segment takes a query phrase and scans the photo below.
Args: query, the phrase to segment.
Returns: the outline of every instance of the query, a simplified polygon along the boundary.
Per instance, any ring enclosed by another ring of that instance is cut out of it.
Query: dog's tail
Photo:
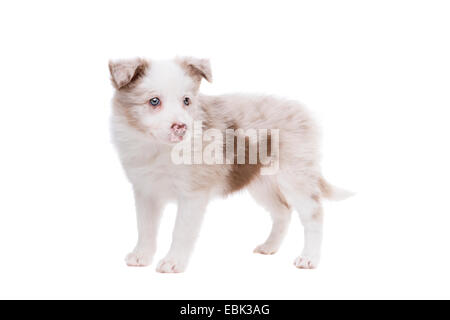
[[[337,201],[344,200],[354,195],[354,193],[337,187],[330,184],[322,177],[319,180],[319,187],[323,197],[327,199]]]

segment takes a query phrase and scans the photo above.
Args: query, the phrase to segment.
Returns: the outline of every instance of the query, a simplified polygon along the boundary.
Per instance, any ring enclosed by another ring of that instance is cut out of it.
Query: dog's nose
[[[187,128],[186,124],[182,123],[173,123],[171,127],[172,132],[177,136],[181,137],[185,135]]]

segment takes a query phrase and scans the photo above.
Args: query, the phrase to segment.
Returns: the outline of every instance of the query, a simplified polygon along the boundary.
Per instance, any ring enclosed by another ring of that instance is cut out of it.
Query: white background
[[[449,136],[450,104],[450,7],[447,1],[238,1],[3,1],[0,5],[0,147],[0,298],[101,298],[206,299],[421,298],[450,298]],[[127,268],[122,258],[133,248],[136,236],[132,194],[109,138],[109,122],[111,92],[107,59],[138,56],[169,58],[179,54],[211,58],[215,83],[202,85],[202,92],[213,94],[237,91],[267,93],[298,99],[312,110],[323,129],[323,172],[330,182],[357,192],[357,196],[343,202],[327,203],[323,258],[318,271],[296,270],[292,264],[302,247],[302,228],[296,215],[282,250],[275,256],[253,255],[252,249],[264,240],[270,229],[270,217],[244,193],[212,202],[191,265],[185,274],[171,275],[155,273],[155,264],[169,248],[176,207],[167,207],[154,264],[148,268]]]

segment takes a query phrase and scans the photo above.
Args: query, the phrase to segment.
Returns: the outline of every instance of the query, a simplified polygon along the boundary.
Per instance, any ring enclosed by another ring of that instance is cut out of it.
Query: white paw
[[[176,259],[166,258],[164,258],[164,259],[160,261],[156,269],[157,272],[162,273],[180,273],[185,271],[186,265],[185,263],[182,263]]]
[[[253,252],[265,255],[271,255],[275,254],[278,250],[278,247],[274,245],[265,243],[261,245],[260,245],[255,248]]]
[[[300,256],[296,258],[294,262],[295,267],[301,269],[313,269],[317,268],[319,262],[319,258],[318,257],[304,256]]]
[[[127,255],[125,259],[127,265],[130,266],[142,267],[150,265],[152,259],[150,255],[144,253],[137,251],[139,252],[132,252]]]

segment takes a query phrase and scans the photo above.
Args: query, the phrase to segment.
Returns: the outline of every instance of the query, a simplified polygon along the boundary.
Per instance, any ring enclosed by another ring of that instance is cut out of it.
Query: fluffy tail
[[[320,178],[319,181],[319,187],[321,191],[322,195],[322,197],[327,198],[327,199],[337,201],[344,200],[354,195],[354,193],[334,186],[328,183],[324,178]]]

